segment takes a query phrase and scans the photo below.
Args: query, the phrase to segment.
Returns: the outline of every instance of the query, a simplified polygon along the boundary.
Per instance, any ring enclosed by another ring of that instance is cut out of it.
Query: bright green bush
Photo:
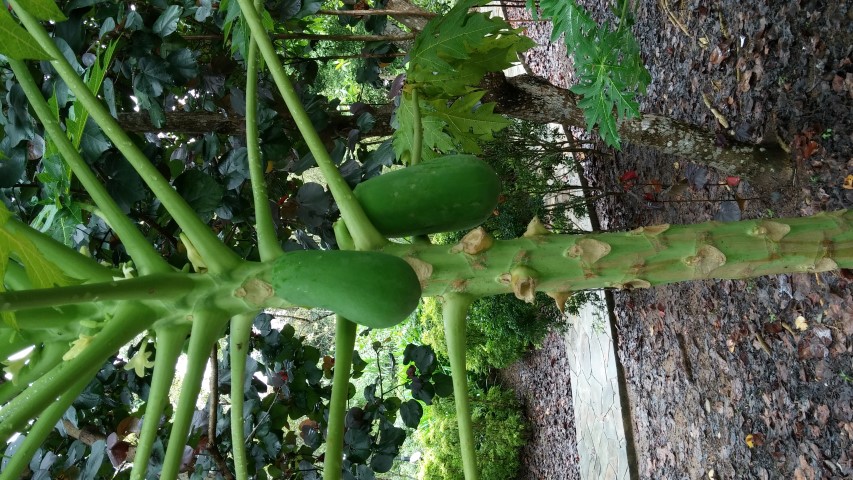
[[[502,480],[515,477],[515,473],[520,466],[519,450],[526,442],[525,434],[526,426],[520,411],[520,407],[512,392],[498,387],[492,387],[486,392],[477,389],[470,393],[471,408],[477,459],[481,480]],[[428,420],[425,428],[419,429],[416,439],[424,451],[423,461],[418,475],[418,479],[439,480],[456,480],[463,478],[462,461],[460,454],[455,406],[452,398],[442,398],[435,401],[428,411]]]
[[[537,294],[536,304],[521,303],[510,294],[478,299],[472,306],[468,316],[466,345],[467,351],[466,357],[468,370],[484,373],[493,368],[505,368],[522,357],[530,348],[540,346],[550,328],[564,328],[567,324],[554,306],[554,301],[544,294]],[[432,347],[442,362],[446,363],[448,359],[443,327],[440,302],[432,298],[424,298],[417,311],[417,320],[420,333],[419,341]]]

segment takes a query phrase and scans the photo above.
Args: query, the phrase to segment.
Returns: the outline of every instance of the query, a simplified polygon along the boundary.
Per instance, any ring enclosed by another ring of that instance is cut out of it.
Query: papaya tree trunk
[[[541,227],[520,238],[504,241],[494,241],[481,229],[473,230],[456,246],[391,244],[384,251],[405,258],[419,274],[425,297],[463,292],[477,297],[512,292],[521,299],[532,301],[535,291],[543,291],[558,299],[574,291],[603,288],[639,288],[698,279],[741,279],[765,275],[801,272],[820,272],[853,267],[853,212],[845,210],[802,218],[752,220],[728,223],[710,222],[685,226],[658,225],[639,228],[628,232],[579,235],[559,235],[547,233]]]

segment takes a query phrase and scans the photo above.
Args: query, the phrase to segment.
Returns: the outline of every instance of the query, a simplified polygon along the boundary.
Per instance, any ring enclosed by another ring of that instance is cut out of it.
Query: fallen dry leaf
[[[762,446],[764,444],[765,438],[763,434],[759,433],[755,433],[746,435],[745,441],[747,445],[750,449],[756,447]]]

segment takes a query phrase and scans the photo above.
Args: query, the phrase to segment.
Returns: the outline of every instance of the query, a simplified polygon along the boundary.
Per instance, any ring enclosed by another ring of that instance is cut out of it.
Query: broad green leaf
[[[116,26],[115,20],[111,17],[107,17],[101,24],[98,37],[99,39],[112,32],[115,30]]]
[[[187,48],[176,50],[169,54],[166,60],[168,63],[168,70],[175,79],[178,84],[184,84],[190,80],[198,77],[198,66],[191,50]]]
[[[127,13],[126,18],[124,22],[125,29],[129,31],[135,31],[140,30],[144,28],[144,20],[140,14],[136,10],[132,10]]]
[[[225,177],[225,186],[226,190],[231,190],[240,186],[246,180],[250,177],[246,147],[239,147],[230,152],[224,162],[220,163],[219,168],[219,172]]]
[[[175,5],[171,5],[165,9],[155,22],[152,28],[153,32],[162,38],[174,33],[177,29],[177,25],[183,11],[182,7]]]
[[[400,407],[400,415],[405,425],[410,428],[417,428],[423,415],[423,409],[420,403],[417,400],[411,399],[402,403]]]
[[[10,157],[0,151],[0,188],[8,188],[17,184],[26,170],[26,156],[17,148]]]
[[[87,160],[94,161],[98,159],[103,152],[110,148],[111,144],[97,124],[86,116],[87,120],[80,137],[75,140]]]
[[[106,183],[107,191],[121,209],[126,213],[130,212],[131,208],[138,202],[144,199],[149,192],[140,176],[125,157],[113,151],[107,153],[100,168],[102,173],[106,178]]]
[[[53,0],[27,0],[26,3],[22,2],[26,11],[39,20],[44,21],[49,21],[60,22],[67,19],[60,9],[58,7]]]
[[[168,65],[163,59],[152,55],[143,58],[139,60],[138,65],[139,72],[133,77],[133,85],[135,90],[149,96],[156,97],[163,93],[164,87],[170,85],[172,80],[167,70]]]
[[[203,22],[209,17],[213,14],[212,0],[201,0],[194,14],[194,19],[198,22]]]
[[[177,191],[187,202],[194,211],[205,221],[209,221],[212,217],[215,210],[221,203],[224,193],[224,188],[220,185],[210,176],[205,173],[198,170],[188,170],[176,178],[174,182],[174,186]]]

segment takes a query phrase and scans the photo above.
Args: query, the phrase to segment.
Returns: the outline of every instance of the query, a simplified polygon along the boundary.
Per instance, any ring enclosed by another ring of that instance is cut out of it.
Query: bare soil
[[[739,281],[704,281],[615,294],[619,357],[626,373],[640,477],[658,479],[683,478],[832,479],[853,477],[853,274],[847,272],[783,275]],[[644,225],[807,215],[853,207],[853,190],[844,188],[845,178],[853,173],[853,3],[828,1],[756,2],[690,0],[667,2],[639,1],[635,30],[653,80],[641,105],[642,112],[661,114],[754,142],[780,142],[791,147],[790,161],[797,171],[793,179],[779,179],[773,193],[754,193],[747,180],[727,179],[699,165],[628,144],[620,151],[586,158],[586,173],[591,185],[610,191],[626,191],[595,202],[605,230],[624,230]],[[532,426],[531,441],[524,452],[525,470],[520,478],[552,479],[577,478],[568,370],[561,362],[562,337],[552,336],[543,348],[504,373],[526,400]],[[571,84],[571,70],[558,45],[548,43],[549,25],[527,22],[528,34],[544,45],[525,58],[532,71],[563,87]],[[585,2],[599,22],[613,18],[598,2]],[[619,179],[629,170],[637,173],[637,184],[626,190]],[[724,128],[703,100],[703,93],[730,125]],[[531,18],[523,10],[507,9],[508,18]]]

